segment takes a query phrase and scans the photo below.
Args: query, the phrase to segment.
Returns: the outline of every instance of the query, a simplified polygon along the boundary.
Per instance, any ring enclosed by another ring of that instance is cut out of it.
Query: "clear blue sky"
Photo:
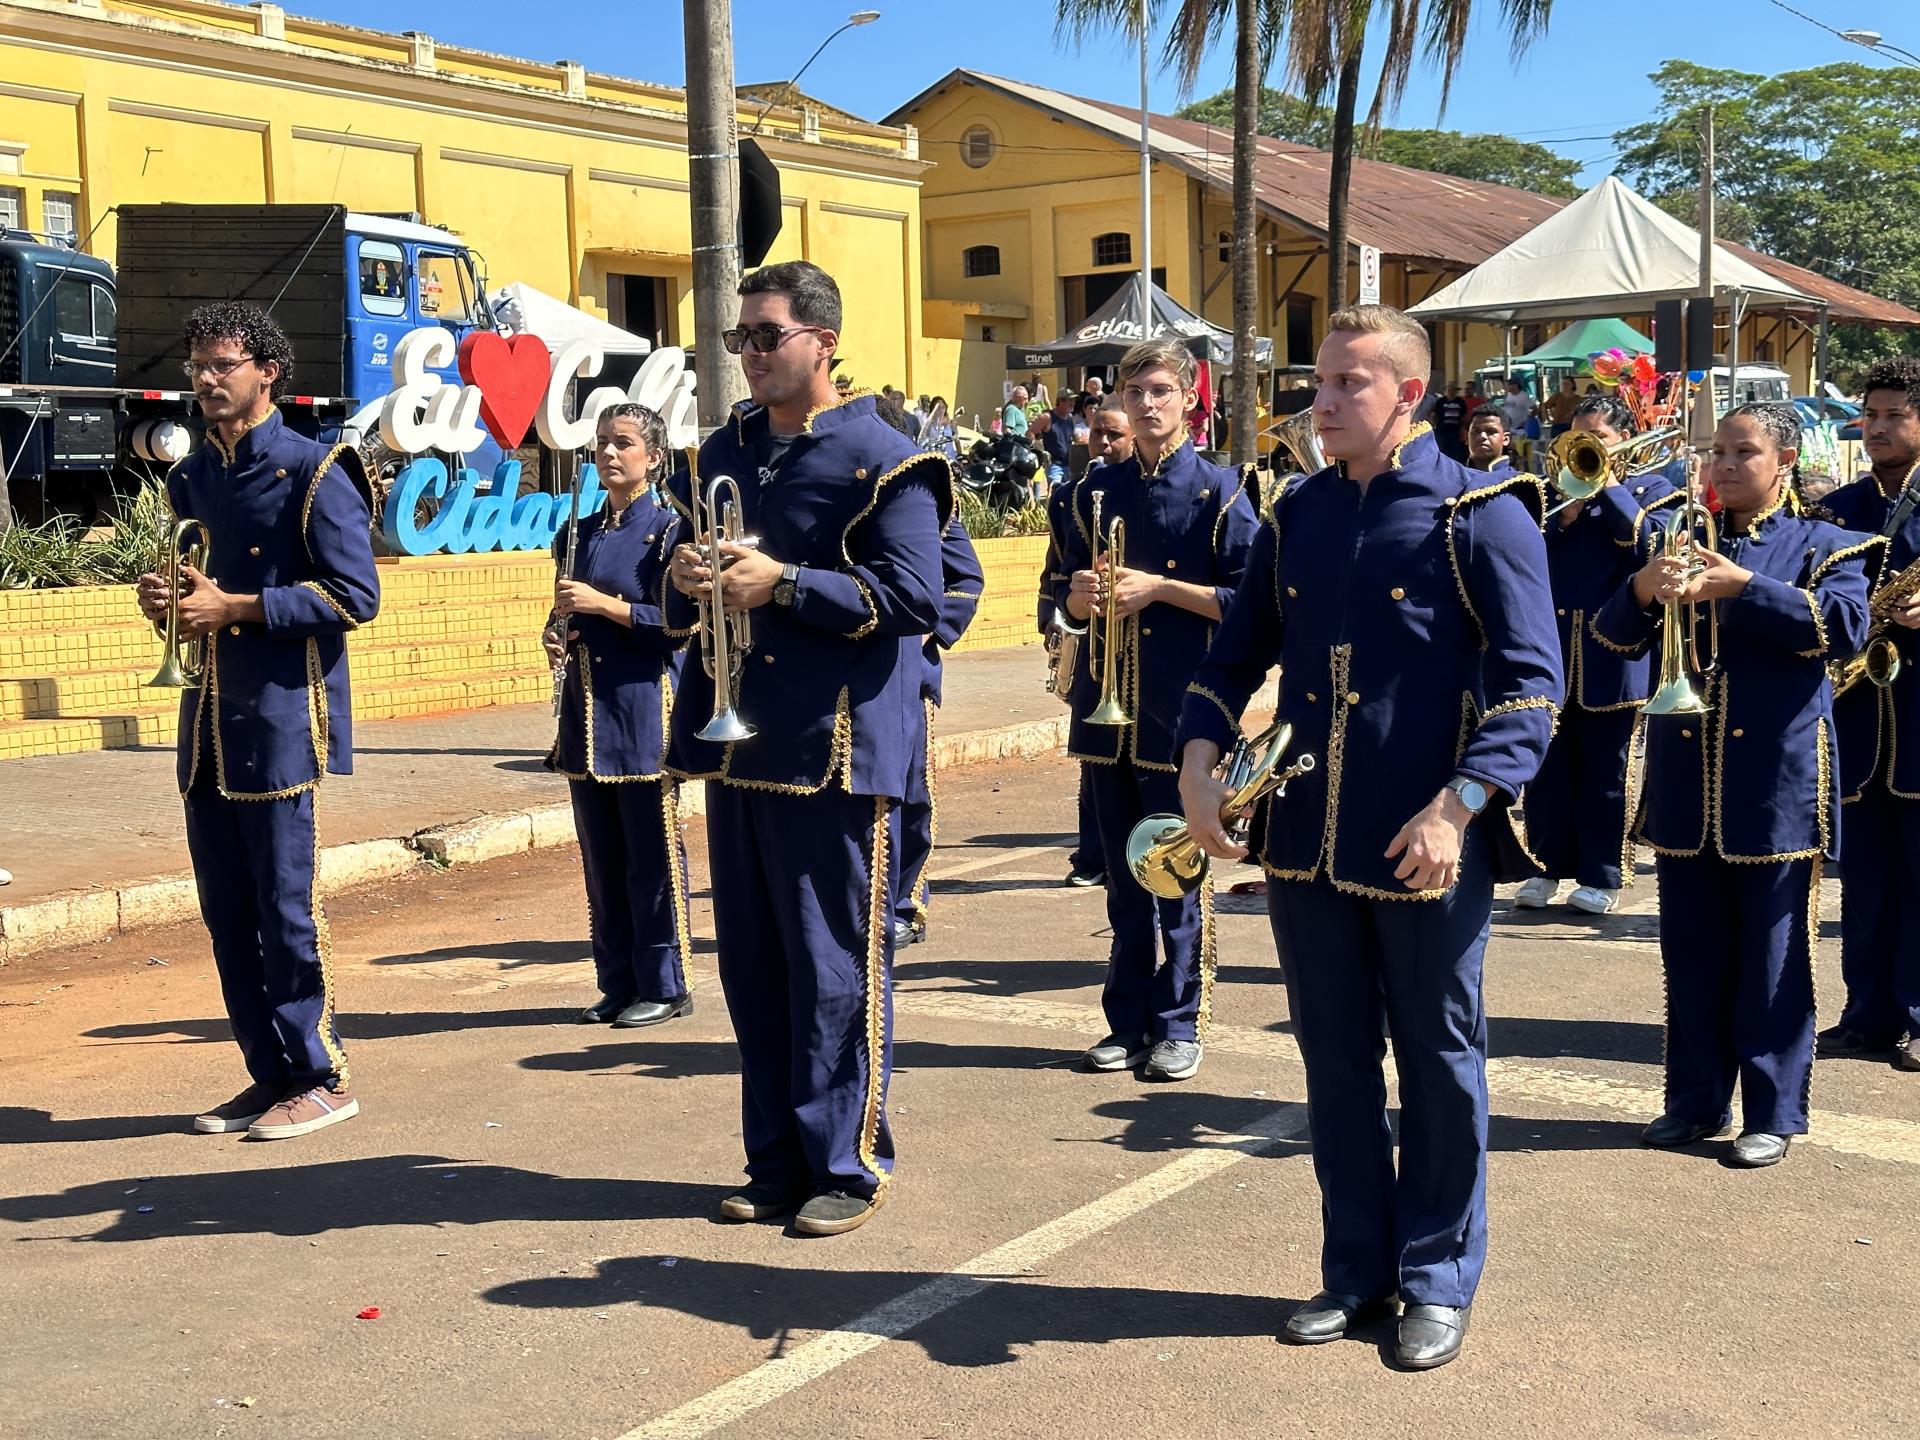
[[[1763,74],[1847,60],[1892,64],[1764,0],[1667,0],[1663,3],[1559,0],[1548,36],[1516,64],[1499,33],[1497,0],[1480,0],[1476,34],[1440,123],[1455,129],[1501,132],[1544,143],[1584,163],[1587,183],[1607,174],[1614,159],[1610,133],[1647,117],[1654,98],[1645,76],[1669,57]],[[882,19],[839,36],[808,72],[802,88],[836,107],[878,119],[956,66],[973,68],[1128,104],[1137,100],[1137,64],[1119,39],[1097,37],[1075,50],[1054,37],[1052,0],[872,0]],[[392,31],[419,29],[440,40],[535,59],[578,59],[592,69],[678,85],[683,76],[680,0],[596,1],[562,9],[518,0],[470,0],[453,10],[421,0],[286,0],[289,11]],[[785,80],[855,7],[846,0],[734,0],[736,68],[740,83]],[[1792,0],[1794,8],[1835,29],[1877,29],[1889,43],[1920,53],[1920,7],[1911,0]],[[1431,74],[1417,68],[1394,123],[1414,127],[1436,124],[1438,87]],[[1231,58],[1224,50],[1210,59],[1193,94],[1204,96],[1231,83]],[[1152,108],[1168,111],[1182,102],[1173,76],[1152,76]]]

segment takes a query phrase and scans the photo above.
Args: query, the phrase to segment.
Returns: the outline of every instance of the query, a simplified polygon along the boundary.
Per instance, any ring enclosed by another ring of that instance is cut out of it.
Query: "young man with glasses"
[[[317,888],[315,792],[323,774],[351,771],[351,716],[345,635],[376,616],[380,595],[369,535],[371,495],[357,452],[347,445],[324,446],[288,430],[273,402],[292,374],[292,348],[278,324],[253,304],[229,302],[200,307],[185,322],[186,374],[207,426],[202,446],[170,471],[165,488],[174,516],[203,522],[211,537],[204,571],[183,564],[177,623],[183,639],[206,640],[205,677],[181,693],[177,768],[199,897],[231,1024],[253,1082],[231,1100],[196,1117],[195,1130],[276,1139],[306,1134],[359,1113],[335,1023],[329,935]],[[137,583],[137,601],[158,627],[171,603],[164,577],[149,572]]]
[[[1241,472],[1199,460],[1187,436],[1186,417],[1195,404],[1195,361],[1181,342],[1163,339],[1134,345],[1121,360],[1118,382],[1134,440],[1132,457],[1095,468],[1073,489],[1054,601],[1075,623],[1089,624],[1073,679],[1069,753],[1087,763],[1097,822],[1108,863],[1107,908],[1113,936],[1102,1003],[1110,1033],[1084,1053],[1090,1070],[1117,1071],[1142,1066],[1149,1080],[1189,1079],[1200,1067],[1213,964],[1210,894],[1205,886],[1179,900],[1158,900],[1124,872],[1128,835],[1149,812],[1177,810],[1176,732],[1183,695],[1242,574],[1258,520]],[[1091,718],[1103,696],[1104,652],[1110,642],[1124,724],[1098,724]],[[1124,522],[1125,555],[1118,567],[1107,562],[1107,531],[1116,519]]]
[[[695,476],[676,475],[669,494],[687,512],[693,485],[724,474],[739,481],[749,544],[726,543],[718,596],[724,609],[749,612],[752,644],[737,670],[734,709],[758,733],[728,745],[698,738],[714,708],[714,681],[690,661],[671,717],[668,771],[707,782],[707,822],[720,978],[741,1050],[747,1184],[721,1201],[721,1218],[742,1221],[794,1216],[798,1233],[831,1236],[861,1226],[885,1199],[894,1159],[884,1107],[891,1052],[890,981],[897,860],[888,818],[906,791],[922,715],[923,637],[938,631],[942,598],[941,536],[954,504],[948,463],[885,423],[870,392],[837,395],[830,367],[838,342],[842,299],[832,276],[804,261],[762,268],[742,281],[740,323],[721,338],[740,358],[753,400],[701,446]],[[673,556],[666,625],[689,634],[715,581],[703,545],[680,545]]]

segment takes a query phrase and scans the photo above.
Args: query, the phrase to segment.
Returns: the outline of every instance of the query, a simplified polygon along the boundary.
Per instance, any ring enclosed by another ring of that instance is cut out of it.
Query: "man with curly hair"
[[[1901,1070],[1920,1071],[1920,948],[1905,931],[1906,892],[1920,866],[1920,597],[1895,606],[1887,632],[1902,662],[1885,689],[1863,680],[1835,701],[1843,814],[1842,965],[1847,995],[1839,1022],[1819,1036],[1822,1056],[1888,1056]],[[1920,475],[1920,358],[1896,355],[1873,364],[1864,382],[1861,425],[1872,472],[1825,496],[1826,511],[1847,530],[1887,535],[1888,545],[1870,560],[1869,581],[1877,589],[1920,560],[1920,505],[1901,502]]]
[[[358,454],[348,445],[325,446],[288,429],[273,401],[292,375],[293,351],[282,329],[256,305],[226,301],[195,309],[184,326],[185,372],[207,427],[202,444],[168,474],[165,490],[174,515],[205,523],[211,539],[204,569],[182,564],[177,613],[181,638],[205,642],[205,674],[181,695],[177,771],[200,902],[231,1022],[252,1082],[232,1099],[196,1117],[194,1130],[275,1139],[304,1135],[359,1113],[335,1024],[329,936],[318,896],[315,791],[323,774],[351,772],[351,716],[345,636],[378,613],[379,586],[370,545],[370,494]],[[158,627],[172,600],[163,576],[150,572],[137,582],[138,603]]]

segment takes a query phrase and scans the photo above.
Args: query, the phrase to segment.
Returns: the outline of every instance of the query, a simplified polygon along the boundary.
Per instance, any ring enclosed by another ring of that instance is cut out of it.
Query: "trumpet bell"
[[[1209,859],[1192,838],[1183,818],[1167,813],[1155,813],[1144,818],[1129,834],[1126,851],[1129,872],[1138,884],[1160,898],[1176,900],[1199,889],[1208,871]]]
[[[184,663],[176,649],[169,648],[154,676],[145,683],[150,688],[198,689],[202,682],[201,667],[191,667]]]
[[[1684,675],[1678,675],[1661,684],[1652,698],[1641,707],[1641,713],[1649,715],[1697,715],[1707,713],[1710,708],[1696,686]]]
[[[1119,704],[1117,697],[1110,693],[1085,717],[1086,723],[1107,726],[1124,726],[1133,722],[1124,707]]]
[[[729,706],[717,707],[710,720],[697,732],[697,739],[710,742],[733,743],[750,739],[758,733],[757,728],[746,722]]]

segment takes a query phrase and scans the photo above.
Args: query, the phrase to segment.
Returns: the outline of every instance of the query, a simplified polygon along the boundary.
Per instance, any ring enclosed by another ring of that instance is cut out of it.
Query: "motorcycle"
[[[1032,482],[1043,466],[1042,458],[1016,435],[981,435],[963,450],[961,460],[955,468],[955,477],[960,485],[989,507],[1000,510],[1017,509],[1027,504],[1032,494]]]

